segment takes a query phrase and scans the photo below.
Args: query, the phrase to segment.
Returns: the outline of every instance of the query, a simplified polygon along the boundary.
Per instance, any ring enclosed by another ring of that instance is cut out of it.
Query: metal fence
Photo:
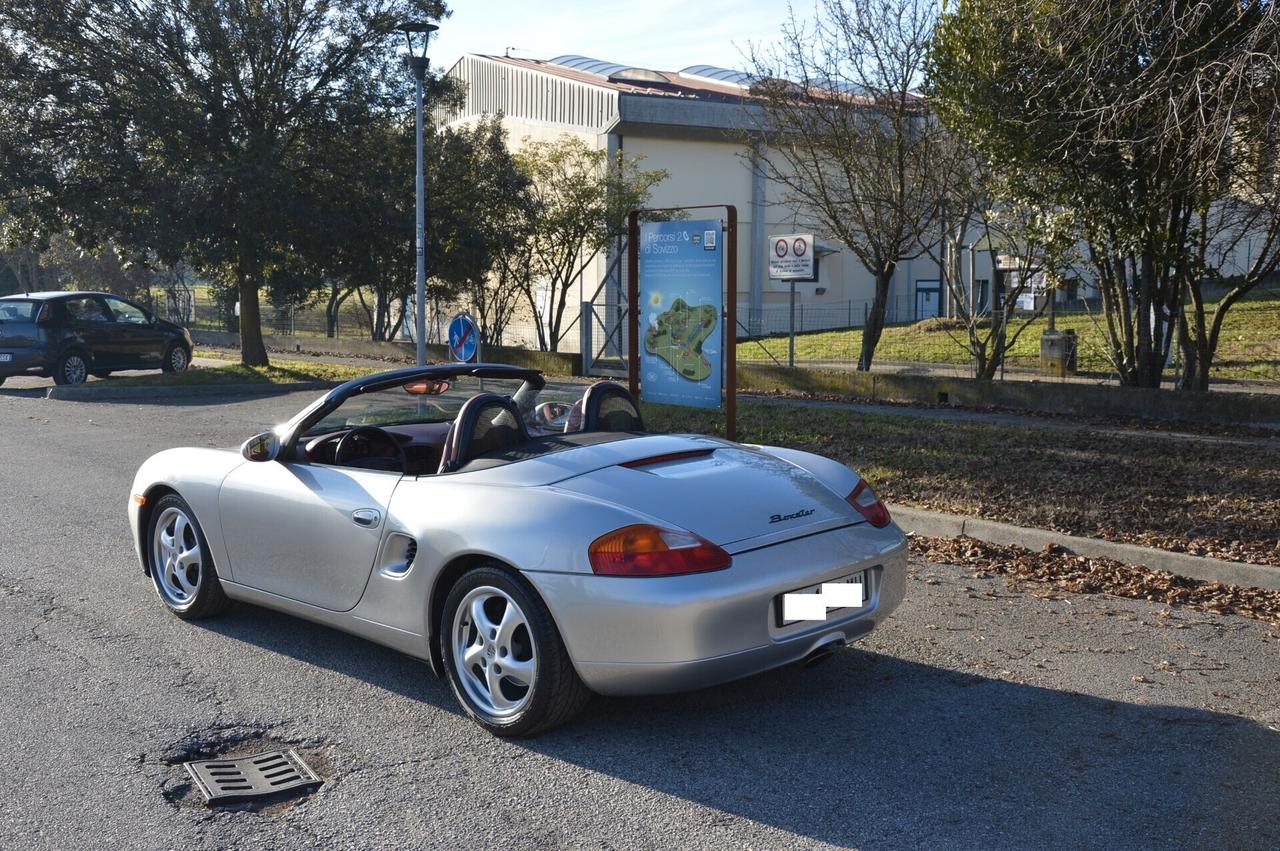
[[[276,306],[263,295],[260,304],[262,331],[267,335],[333,338],[355,340],[373,340],[375,320],[373,302],[350,297],[330,313],[323,304]],[[233,303],[229,305],[201,292],[179,291],[153,292],[149,306],[160,315],[189,329],[238,332],[238,322]],[[445,340],[449,323],[460,308],[448,305],[428,305],[426,338],[429,343],[439,343]],[[531,320],[517,319],[507,324],[499,344],[537,349],[537,329]],[[390,339],[411,340],[413,329],[412,304],[406,328],[390,331]],[[400,307],[394,305],[390,323],[395,326],[400,317]]]

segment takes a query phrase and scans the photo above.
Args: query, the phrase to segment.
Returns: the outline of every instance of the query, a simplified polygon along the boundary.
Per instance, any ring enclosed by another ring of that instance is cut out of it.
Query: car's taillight
[[[589,558],[594,574],[612,576],[668,576],[711,571],[729,567],[733,558],[720,547],[692,533],[645,524],[638,524],[617,529],[596,539],[589,547]]]
[[[879,528],[885,527],[892,521],[887,508],[874,491],[866,482],[860,480],[854,490],[846,497],[846,501],[857,511],[873,526]]]

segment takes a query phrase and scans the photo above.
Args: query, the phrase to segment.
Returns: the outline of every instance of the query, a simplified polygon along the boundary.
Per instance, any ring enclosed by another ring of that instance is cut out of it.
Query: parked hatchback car
[[[104,377],[119,369],[161,369],[167,372],[182,372],[191,363],[192,339],[184,328],[162,319],[137,304],[113,294],[96,292],[44,292],[0,297],[0,384],[9,376],[29,374],[52,377],[57,384],[80,384],[90,375]]]

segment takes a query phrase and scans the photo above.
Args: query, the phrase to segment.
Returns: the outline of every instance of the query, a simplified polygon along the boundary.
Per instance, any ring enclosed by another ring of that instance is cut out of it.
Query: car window
[[[146,313],[136,306],[121,299],[107,297],[106,301],[117,322],[143,325],[150,323]]]
[[[107,322],[112,321],[103,305],[97,298],[88,297],[66,299],[65,306],[67,315],[71,320],[91,322]]]
[[[29,322],[33,320],[38,303],[33,301],[25,300],[0,300],[0,322]]]

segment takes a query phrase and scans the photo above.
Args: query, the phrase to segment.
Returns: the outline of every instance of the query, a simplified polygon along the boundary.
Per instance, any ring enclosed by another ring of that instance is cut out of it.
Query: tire
[[[564,724],[580,711],[591,695],[577,674],[548,610],[526,581],[498,565],[484,565],[465,573],[448,592],[439,631],[441,654],[453,693],[468,716],[494,735],[506,737],[531,736]],[[506,631],[501,627],[510,605],[514,605],[515,624]],[[480,630],[475,616],[477,602],[486,627]],[[463,664],[456,662],[458,650],[463,652]],[[475,661],[467,667],[468,655]],[[503,670],[504,659],[510,664]]]
[[[183,619],[192,620],[214,616],[226,610],[231,605],[220,584],[205,536],[189,505],[177,494],[167,494],[158,500],[150,515],[146,541],[148,566],[153,585],[162,602],[172,613]]]
[[[58,358],[53,371],[53,379],[57,385],[76,385],[84,383],[89,374],[90,364],[88,356],[80,351],[74,350],[65,353]]]
[[[176,343],[172,343],[166,348],[162,362],[162,371],[169,373],[180,373],[185,371],[190,363],[190,355],[183,345]]]
[[[95,371],[91,373],[94,377],[101,379],[106,379],[111,375],[111,371],[105,370],[101,370],[99,371]]]

